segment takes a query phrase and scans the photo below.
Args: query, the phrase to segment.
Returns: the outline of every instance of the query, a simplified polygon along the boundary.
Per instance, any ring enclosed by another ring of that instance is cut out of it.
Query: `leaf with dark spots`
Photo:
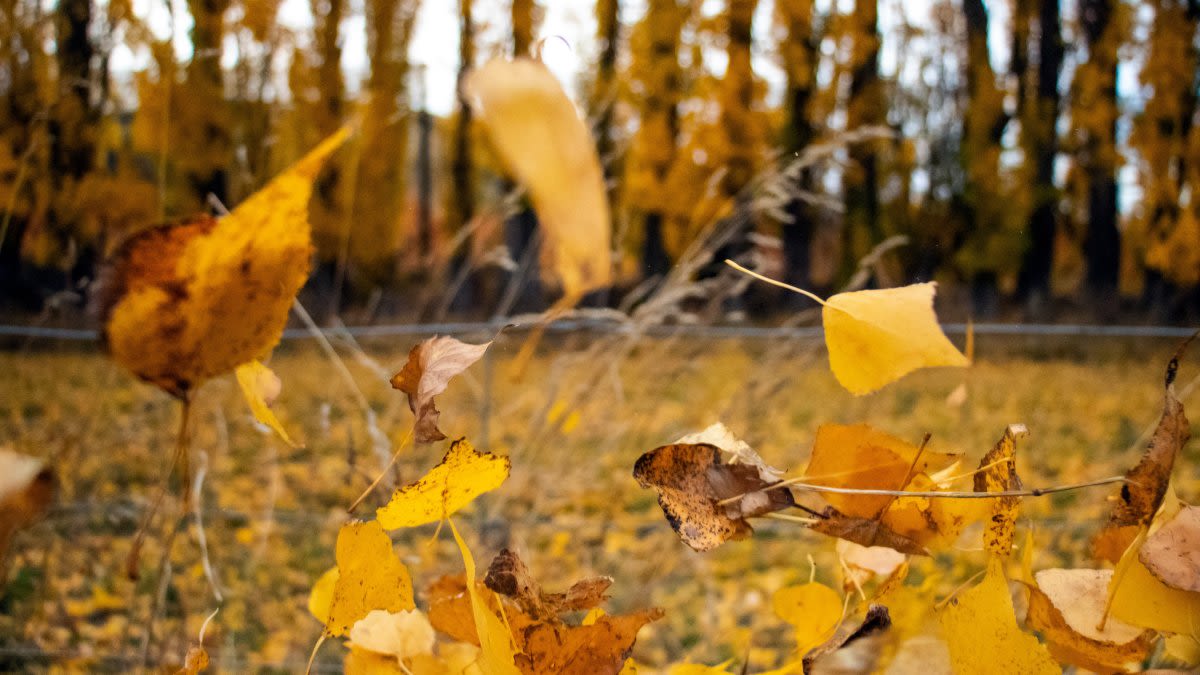
[[[863,619],[857,626],[853,627],[843,624],[832,638],[821,645],[814,648],[804,655],[802,662],[804,674],[810,673],[817,662],[822,658],[858,640],[887,630],[891,625],[891,618],[887,607],[879,604],[870,604]]]
[[[974,492],[1005,492],[1022,490],[1022,484],[1016,469],[1015,457],[1017,440],[1029,435],[1024,424],[1012,424],[1007,427],[1002,437],[992,449],[984,456],[974,477]],[[992,499],[990,520],[986,526],[984,537],[985,548],[993,554],[1007,556],[1011,553],[1020,498],[1012,495]]]
[[[877,546],[890,548],[909,555],[929,555],[929,551],[919,543],[890,529],[877,518],[864,518],[843,514],[833,507],[826,507],[818,520],[810,526],[812,530],[868,547]]]
[[[567,626],[551,623],[537,623],[524,629],[520,638],[521,653],[516,656],[516,666],[526,675],[618,675],[631,652],[639,630],[647,624],[664,617],[663,609],[651,608],[624,615],[602,615],[592,623],[579,626]]]
[[[559,615],[565,612],[590,609],[600,605],[606,598],[605,592],[614,581],[608,577],[593,577],[576,582],[564,593],[545,593],[516,553],[505,548],[492,560],[483,583],[493,591],[510,598],[527,614],[538,621],[560,621]]]
[[[416,417],[414,424],[414,438],[419,442],[431,442],[447,438],[437,426],[440,411],[436,407],[435,397],[445,391],[451,379],[461,373],[481,358],[491,342],[478,345],[467,344],[448,336],[434,336],[413,347],[404,366],[391,380],[392,387],[407,394],[410,409]]]
[[[1093,541],[1093,551],[1097,558],[1116,563],[1141,528],[1148,525],[1162,504],[1178,453],[1190,437],[1190,426],[1182,403],[1175,393],[1174,380],[1182,353],[1195,336],[1180,345],[1168,365],[1165,380],[1163,411],[1157,426],[1138,464],[1126,473],[1126,481],[1121,487],[1111,509],[1106,525]]]
[[[660,447],[642,455],[635,464],[633,475],[643,488],[654,488],[659,494],[658,501],[668,521],[684,543],[698,551],[711,550],[732,539],[743,539],[754,531],[745,519],[789,508],[795,504],[793,495],[786,489],[767,489],[773,484],[762,479],[754,466],[722,463],[720,449],[710,444],[674,444]]]

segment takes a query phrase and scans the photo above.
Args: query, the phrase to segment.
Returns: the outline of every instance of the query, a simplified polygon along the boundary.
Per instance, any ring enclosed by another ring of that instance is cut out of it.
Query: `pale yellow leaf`
[[[235,374],[241,390],[255,418],[278,434],[283,441],[294,448],[302,446],[292,440],[269,406],[280,392],[281,382],[274,372],[258,361],[254,360],[236,367]]]

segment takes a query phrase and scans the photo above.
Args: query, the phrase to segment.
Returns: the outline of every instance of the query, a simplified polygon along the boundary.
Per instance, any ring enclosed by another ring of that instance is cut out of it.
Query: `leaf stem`
[[[823,493],[859,495],[876,495],[904,497],[940,498],[963,499],[986,499],[1008,497],[1038,497],[1050,494],[1118,483],[1128,481],[1124,476],[1114,476],[1087,482],[1033,489],[989,492],[957,491],[914,491],[862,488],[843,488],[807,483],[802,478],[786,479],[762,488],[758,491],[763,491],[787,487],[793,487],[799,490]],[[747,495],[741,494],[716,502],[721,506],[738,501]]]
[[[729,259],[725,259],[725,264],[739,271],[763,282],[801,294],[824,306],[827,302],[815,294],[811,292],[791,285],[781,281],[775,280],[748,269]]]
[[[352,514],[356,509],[379,485],[397,461],[401,453],[405,448],[412,436],[412,430],[410,429],[395,451],[387,465],[383,468],[375,479],[359,496],[347,509],[347,514]]]

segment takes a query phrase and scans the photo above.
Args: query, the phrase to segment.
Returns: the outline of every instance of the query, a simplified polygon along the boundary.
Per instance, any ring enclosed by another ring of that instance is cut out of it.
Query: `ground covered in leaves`
[[[978,338],[972,368],[920,371],[870,396],[856,398],[837,385],[819,341],[715,340],[552,334],[520,375],[513,362],[525,336],[507,333],[438,400],[440,429],[451,439],[466,436],[477,449],[511,457],[512,475],[500,488],[476,500],[454,519],[482,567],[502,548],[513,548],[544,587],[556,591],[592,574],[610,576],[613,614],[661,606],[664,618],[641,629],[633,657],[644,666],[750,660],[750,673],[783,664],[795,646],[791,628],[771,610],[774,591],[814,578],[838,589],[843,579],[832,541],[787,521],[755,520],[755,536],[701,555],[686,547],[665,522],[653,491],[640,488],[631,471],[640,454],[721,421],[777,468],[798,472],[805,467],[819,424],[864,422],[916,444],[930,432],[930,450],[966,453],[967,472],[1012,423],[1028,426],[1017,463],[1026,487],[1046,487],[1121,474],[1136,462],[1162,407],[1162,368],[1175,349],[1175,341]],[[61,486],[49,518],[17,536],[4,563],[10,581],[0,602],[0,670],[25,670],[41,665],[120,670],[142,661],[147,626],[155,631],[149,662],[178,665],[212,609],[222,607],[208,629],[208,656],[221,671],[301,671],[323,626],[305,608],[313,583],[332,564],[334,542],[346,511],[413,426],[408,402],[388,384],[422,336],[337,345],[355,382],[353,388],[313,342],[282,344],[269,364],[284,384],[274,410],[289,433],[306,446],[295,450],[253,422],[232,376],[216,380],[198,392],[193,410],[193,464],[202,530],[192,520],[173,545],[170,583],[160,584],[161,537],[151,536],[142,547],[139,580],[128,580],[126,566],[140,520],[170,462],[179,415],[176,403],[149,385],[139,384],[90,347],[52,344],[0,354],[0,448],[49,459]],[[943,644],[919,636],[937,633],[929,608],[988,565],[976,528],[964,534],[956,550],[916,560],[906,584],[922,591],[890,607],[895,632],[912,637],[894,667],[914,657],[928,675],[947,659]],[[1092,566],[1088,540],[1102,527],[1112,486],[1023,500],[1016,541],[1022,547],[1031,529],[1033,568]],[[449,532],[430,524],[393,534],[419,599],[440,576],[462,572],[462,559]],[[450,439],[405,449],[391,482],[412,482],[443,458]],[[1184,502],[1200,501],[1200,445],[1192,441],[1176,462],[1175,490]],[[331,640],[319,654],[315,670],[340,670],[344,651]],[[1193,358],[1184,361],[1177,387],[1187,405],[1198,369]],[[871,663],[852,649],[837,661],[844,669]],[[385,485],[360,508],[368,515],[391,494]],[[863,653],[895,648],[876,643],[858,648]],[[157,599],[165,616],[148,621]]]

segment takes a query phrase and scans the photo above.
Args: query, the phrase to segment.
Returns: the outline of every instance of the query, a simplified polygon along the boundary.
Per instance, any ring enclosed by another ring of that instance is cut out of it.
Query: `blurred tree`
[[[645,16],[633,29],[630,40],[632,57],[627,79],[629,91],[639,115],[639,121],[624,164],[623,197],[631,209],[634,222],[639,225],[641,273],[648,277],[666,274],[670,266],[663,232],[665,217],[672,197],[667,192],[666,181],[676,158],[680,127],[679,106],[683,96],[683,74],[679,59],[681,33],[689,11],[688,5],[677,0],[650,0]]]
[[[172,94],[170,110],[171,146],[179,151],[172,153],[173,162],[180,168],[189,193],[183,207],[194,212],[204,208],[209,194],[221,203],[229,204],[229,168],[233,163],[232,110],[226,91],[221,61],[225,43],[225,14],[232,0],[188,0],[187,4],[193,20],[191,35],[193,55],[185,70],[185,85]]]
[[[849,43],[849,54],[845,66],[849,79],[846,106],[846,129],[852,130],[885,124],[887,111],[879,70],[880,35],[878,25],[877,0],[856,0],[851,15],[846,19],[845,30]],[[873,143],[858,143],[849,148],[850,161],[844,172],[843,187],[845,208],[844,229],[843,273],[848,274],[856,268],[859,260],[883,238],[880,220],[878,160]]]
[[[784,101],[786,124],[783,135],[782,149],[784,153],[784,161],[790,161],[815,140],[817,133],[816,125],[812,121],[811,103],[818,90],[817,71],[820,61],[819,52],[821,37],[814,25],[814,3],[810,0],[777,0],[775,11],[776,18],[782,29],[783,40],[779,46],[787,81]],[[815,207],[805,199],[795,195],[788,203],[785,211],[791,220],[783,225],[782,236],[785,265],[785,281],[801,288],[811,288],[810,265],[812,239],[816,223]],[[800,176],[796,188],[811,193],[815,187],[815,172],[809,167]]]
[[[1073,141],[1075,146],[1080,178],[1086,186],[1086,203],[1084,251],[1087,263],[1086,282],[1089,293],[1103,312],[1113,312],[1118,280],[1121,242],[1118,227],[1117,171],[1120,163],[1117,146],[1117,123],[1119,116],[1117,88],[1118,51],[1126,36],[1128,20],[1121,4],[1116,0],[1080,0],[1079,17],[1088,55],[1076,68],[1072,105]]]
[[[620,0],[597,0],[596,8],[597,28],[597,38],[600,48],[589,104],[589,113],[592,118],[598,153],[607,176],[611,176],[614,160],[613,125],[616,94],[616,71],[620,42]]]
[[[536,262],[539,251],[537,239],[537,216],[526,199],[522,199],[514,212],[507,217],[504,223],[504,243],[509,255],[518,267],[506,274],[506,285],[516,283],[521,285],[519,291],[515,288],[507,290],[513,302],[507,310],[518,312],[539,311],[542,307],[542,287],[540,281],[540,269]],[[512,54],[514,58],[532,56],[534,51],[534,36],[540,10],[534,0],[513,0],[511,8],[512,20]],[[510,193],[516,186],[511,180],[505,179],[502,183],[503,192]]]

